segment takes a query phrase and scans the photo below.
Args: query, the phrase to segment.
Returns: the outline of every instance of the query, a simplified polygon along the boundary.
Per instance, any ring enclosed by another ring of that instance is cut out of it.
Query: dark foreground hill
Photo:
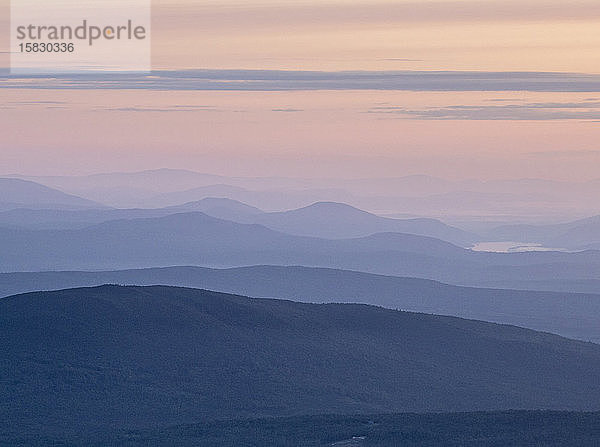
[[[277,418],[215,421],[153,429],[107,433],[96,433],[92,436],[66,436],[52,437],[12,436],[3,438],[6,443],[33,446],[64,445],[107,446],[135,446],[262,447],[266,446],[289,447],[353,446],[360,447],[467,447],[538,447],[542,446],[565,447],[597,447],[600,439],[600,413],[555,412],[541,411],[509,411],[504,412],[431,414],[394,414],[349,416],[337,415],[308,416]],[[0,444],[4,441],[0,434]]]
[[[33,293],[0,299],[0,431],[9,436],[23,434],[91,433],[97,430],[139,429],[186,424],[213,419],[313,414],[497,410],[514,408],[534,409],[600,410],[600,346],[518,328],[440,316],[407,313],[362,305],[306,304],[276,300],[254,299],[199,290],[165,287],[104,287]]]
[[[147,285],[165,285],[198,288],[262,298],[280,298],[312,303],[362,303],[409,311],[447,315],[519,326],[600,344],[600,295],[570,293],[488,289],[453,286],[425,279],[385,276],[359,272],[319,268],[274,266],[253,266],[228,269],[214,269],[198,267],[176,267],[100,272],[29,272],[0,274],[0,297],[39,290],[52,290],[108,284]]]

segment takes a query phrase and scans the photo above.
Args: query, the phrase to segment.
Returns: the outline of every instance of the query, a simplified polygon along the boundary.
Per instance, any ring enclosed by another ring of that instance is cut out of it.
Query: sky
[[[233,175],[343,176],[353,177],[425,174],[449,178],[510,178],[533,177],[566,180],[586,180],[600,177],[600,3],[596,1],[512,0],[431,0],[214,1],[166,0],[152,2],[152,77],[121,78],[106,74],[87,80],[64,78],[31,79],[0,74],[0,174],[79,174],[170,167]],[[9,66],[8,39],[5,32],[0,44],[0,66]],[[0,29],[8,29],[8,0],[0,0]]]

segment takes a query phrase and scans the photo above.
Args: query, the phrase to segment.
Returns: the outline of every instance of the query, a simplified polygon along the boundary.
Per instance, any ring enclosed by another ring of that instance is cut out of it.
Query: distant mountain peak
[[[373,214],[350,205],[345,203],[340,202],[326,201],[319,201],[305,207],[300,208],[295,210],[291,210],[287,212],[299,212],[312,210],[321,211],[333,211],[338,212],[342,211],[346,212],[350,212],[363,215],[370,215],[375,216]]]
[[[47,208],[63,208],[67,209],[78,208],[106,208],[106,206],[77,196],[65,193],[57,189],[51,188],[42,184],[27,180],[15,178],[0,178],[0,207],[5,204],[4,208],[8,206],[13,208],[24,207]]]
[[[184,207],[192,205],[222,205],[239,207],[243,207],[249,209],[253,209],[262,212],[259,208],[249,205],[237,200],[225,197],[206,197],[199,200],[195,201],[188,202],[181,205],[177,205],[171,208]]]
[[[214,217],[228,220],[243,221],[250,217],[260,215],[264,213],[261,209],[230,198],[212,197],[207,197],[202,199],[166,208],[175,211],[199,211]]]

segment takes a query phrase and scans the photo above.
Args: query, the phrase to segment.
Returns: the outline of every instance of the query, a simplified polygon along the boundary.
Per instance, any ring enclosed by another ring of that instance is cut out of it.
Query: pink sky
[[[421,92],[360,90],[289,92],[66,90],[0,89],[0,173],[57,174],[178,167],[225,174],[261,175],[344,176],[428,174],[451,178],[473,177],[486,178],[536,177],[575,180],[597,178],[600,161],[600,92],[573,93],[547,92]],[[600,73],[600,3],[588,1],[562,2],[545,0],[511,1],[361,1],[357,0],[305,1],[229,1],[153,2],[153,62],[156,69],[208,68],[212,69],[395,70],[546,71]]]

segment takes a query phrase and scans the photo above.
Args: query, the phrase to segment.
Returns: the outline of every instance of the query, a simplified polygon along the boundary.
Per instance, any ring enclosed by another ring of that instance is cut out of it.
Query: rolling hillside
[[[545,246],[577,250],[597,248],[600,243],[600,215],[561,224],[549,225],[506,225],[495,228],[487,232],[484,236],[490,240],[505,240],[510,241],[533,242],[544,244]]]
[[[317,268],[272,266],[254,266],[228,269],[213,269],[197,267],[175,267],[133,270],[96,272],[49,272],[0,274],[0,297],[39,290],[52,290],[108,284],[147,285],[164,285],[200,288],[255,297],[288,299],[296,301],[323,303],[362,303],[409,311],[447,315],[513,325],[557,334],[565,337],[600,343],[600,295],[459,287],[428,280],[377,275],[359,272]]]
[[[400,312],[362,305],[325,304],[321,305],[248,298],[199,290],[164,287],[104,287],[33,293],[0,299],[0,401],[0,419],[3,431],[21,433],[80,433],[107,429],[155,427],[189,423],[210,419],[309,414],[495,410],[512,408],[600,410],[600,346],[513,327],[447,317]]]
[[[105,206],[98,203],[59,191],[34,182],[13,178],[0,178],[0,210],[8,210],[18,208],[70,209],[93,208],[105,208]]]
[[[542,252],[501,254],[470,251],[435,238],[399,233],[381,233],[361,238],[333,240],[287,235],[256,224],[242,224],[214,218],[201,213],[183,213],[162,217],[111,221],[82,229],[70,230],[40,230],[0,229],[0,241],[4,256],[0,258],[0,272],[56,270],[108,270],[177,265],[196,265],[214,267],[230,267],[254,265],[300,265],[354,270],[380,274],[432,279],[452,284],[481,287],[526,288],[522,284],[557,281],[561,284],[600,279],[600,251],[576,253]]]
[[[462,246],[468,246],[477,241],[478,236],[447,225],[438,220],[421,218],[411,219],[394,219],[381,217],[342,203],[328,202],[319,202],[303,208],[284,212],[258,214],[244,221],[248,223],[258,223],[272,229],[290,234],[335,239],[364,237],[371,234],[389,232],[406,233],[437,238],[446,241]]]
[[[0,212],[0,226],[28,229],[79,229],[113,220],[161,217],[179,213],[200,212],[216,218],[247,224],[260,224],[277,231],[295,235],[340,239],[366,236],[382,232],[398,232],[433,237],[463,246],[469,246],[479,238],[475,235],[447,225],[435,219],[391,219],[378,216],[341,203],[316,203],[308,207],[284,212],[266,213],[259,209],[231,199],[209,197],[201,200],[164,208],[139,209],[63,210],[41,209],[16,209]]]

